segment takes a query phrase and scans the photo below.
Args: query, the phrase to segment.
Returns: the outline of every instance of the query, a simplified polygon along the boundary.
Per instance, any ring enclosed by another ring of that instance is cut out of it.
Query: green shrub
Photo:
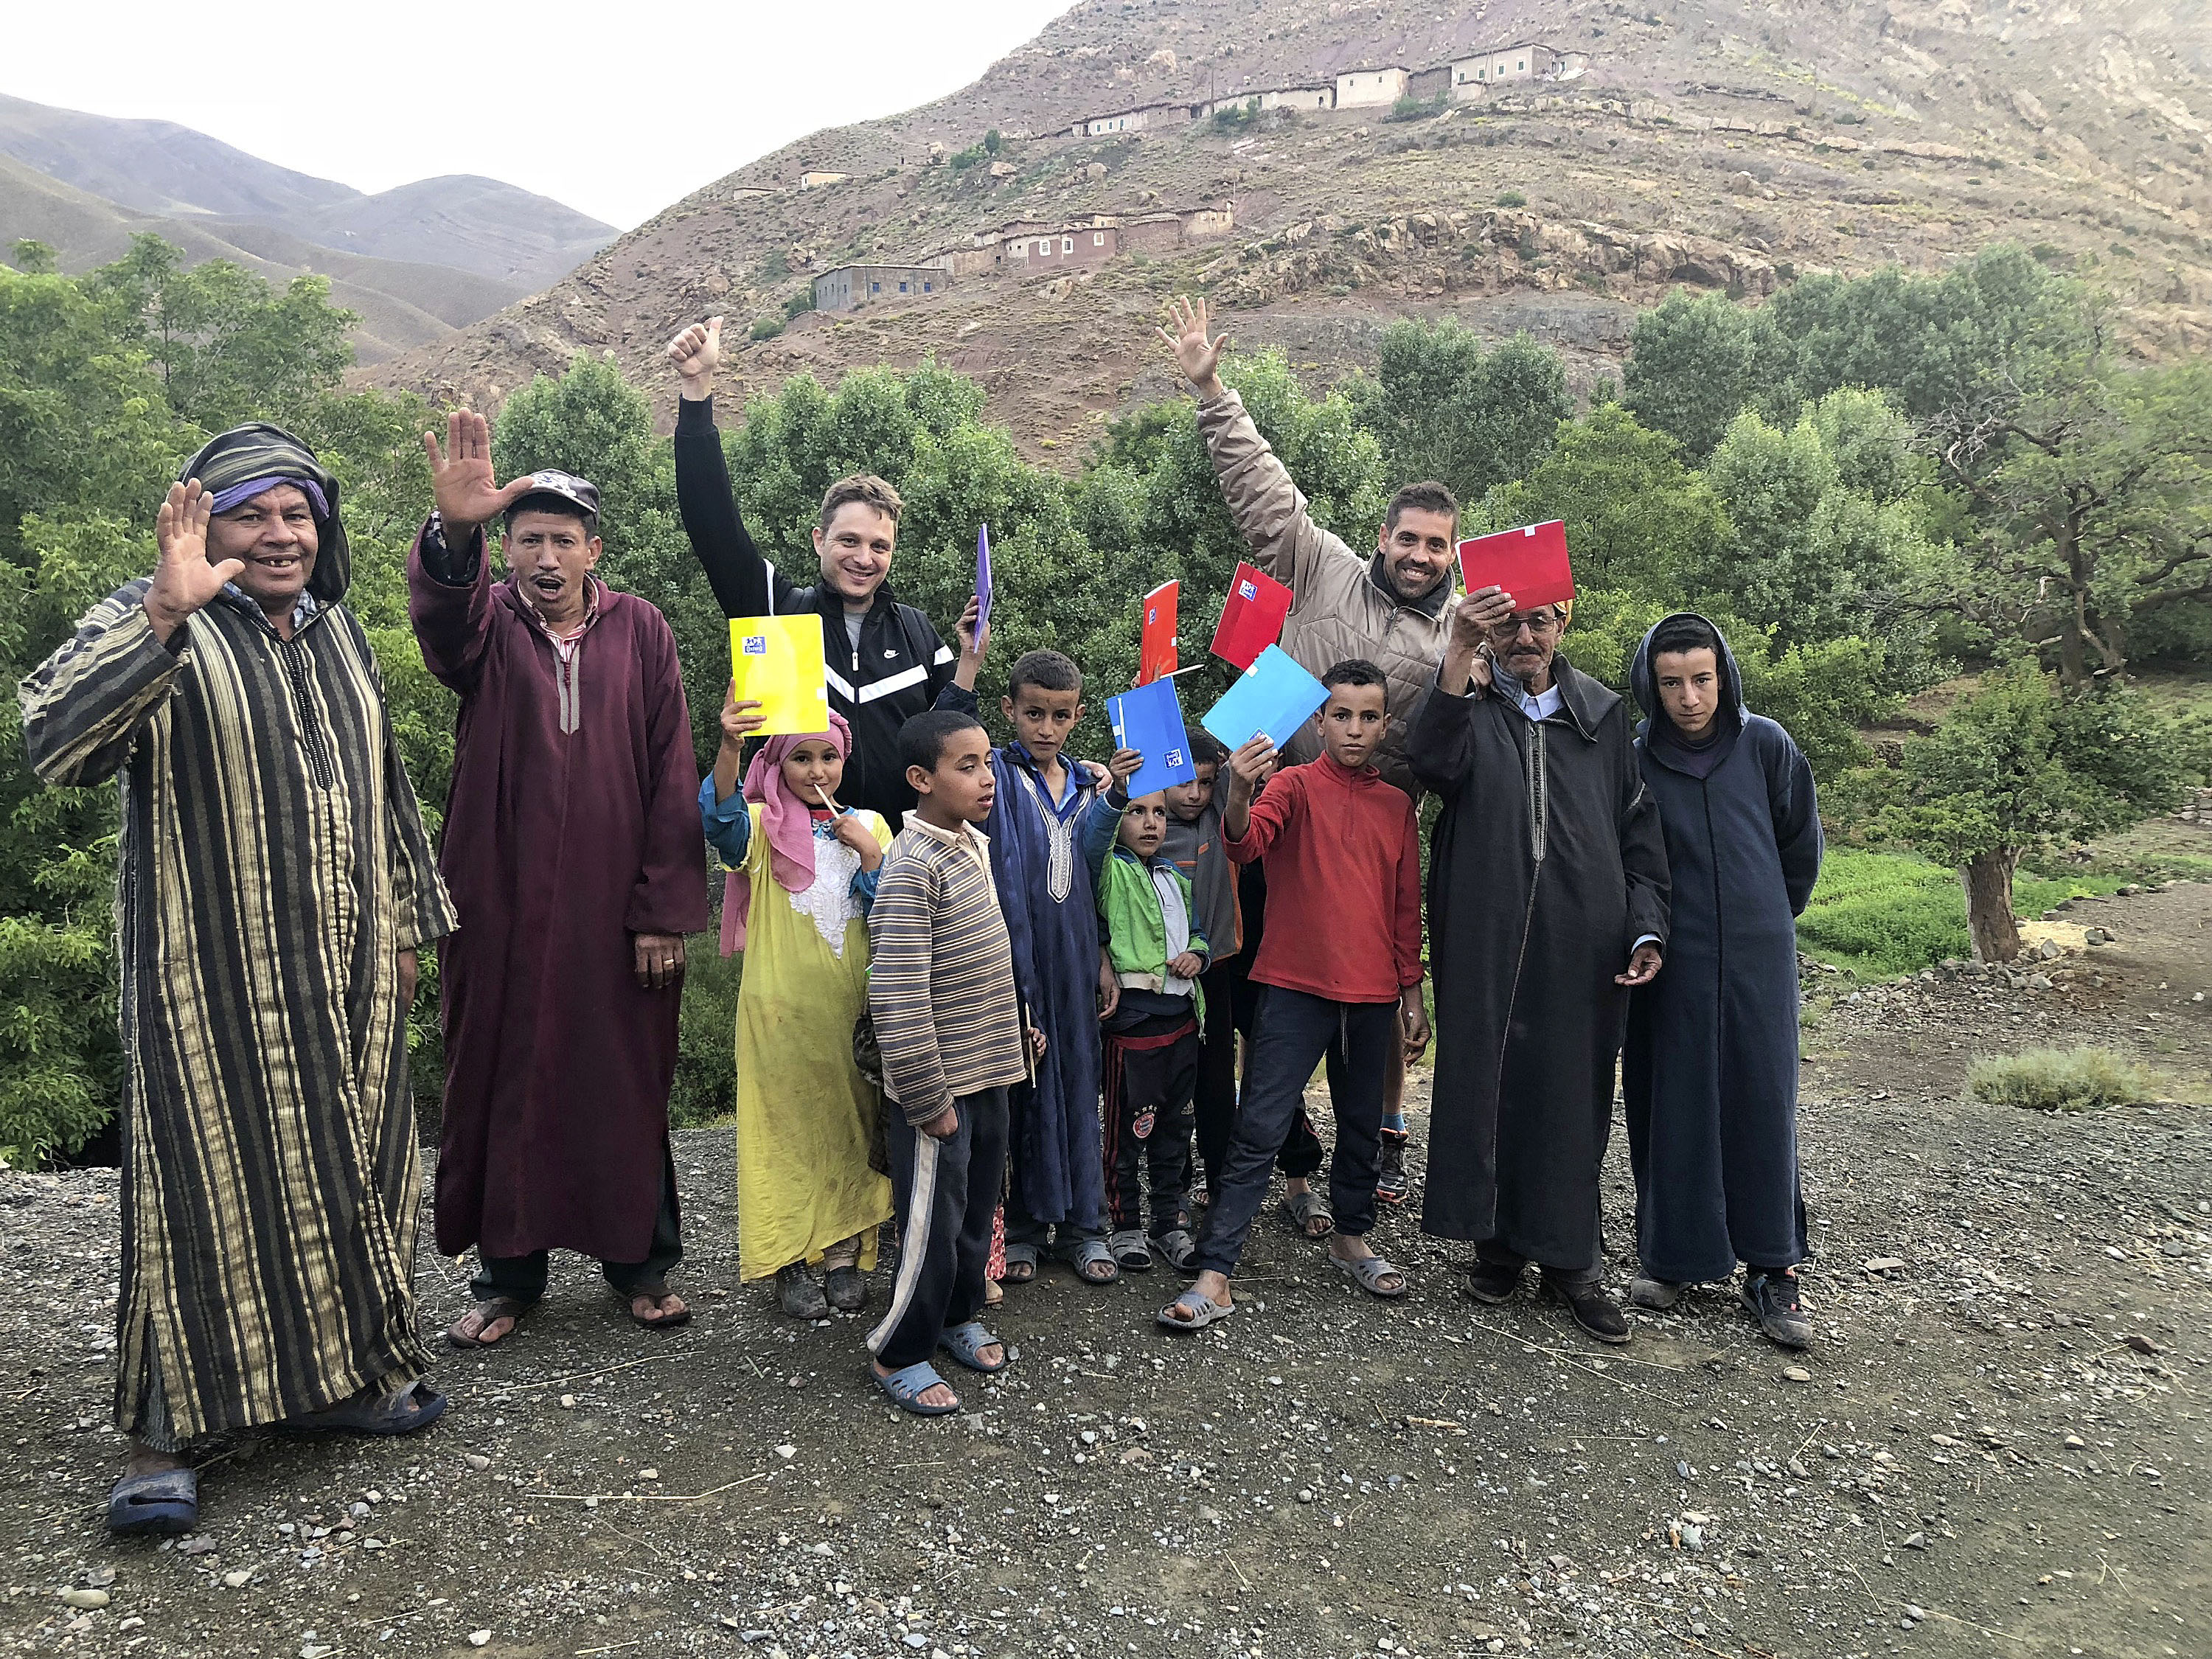
[[[1494,204],[1502,208],[1516,209],[1527,206],[1527,198],[1524,194],[1517,190],[1508,189],[1501,191],[1494,198]]]
[[[2008,1056],[1990,1056],[1976,1061],[1968,1073],[1970,1092],[1985,1103],[2050,1112],[2100,1109],[2160,1098],[2160,1079],[2150,1071],[2106,1048],[2085,1045],[2069,1049],[2039,1048]]]
[[[769,339],[780,335],[785,326],[783,319],[772,316],[762,316],[755,319],[748,331],[748,339],[757,342]]]
[[[810,284],[787,298],[782,309],[784,317],[789,320],[816,309],[813,287]]]
[[[1797,925],[1801,947],[1812,955],[1871,980],[1911,975],[1947,958],[1972,957],[1963,889],[1956,872],[1911,855],[1830,847],[1810,904]],[[2120,884],[2119,876],[2043,877],[2021,873],[2014,885],[2016,907],[2030,917],[2069,898],[2114,891]]]

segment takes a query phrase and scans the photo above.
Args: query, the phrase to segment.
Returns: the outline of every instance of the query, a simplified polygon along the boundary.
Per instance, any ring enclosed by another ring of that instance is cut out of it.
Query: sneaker
[[[1641,1309],[1664,1311],[1675,1307],[1686,1287],[1683,1284],[1639,1275],[1632,1280],[1628,1291],[1628,1301]]]
[[[1576,1323],[1593,1339],[1613,1346],[1626,1345],[1630,1340],[1630,1331],[1624,1315],[1612,1299],[1596,1284],[1586,1281],[1565,1281],[1546,1273],[1543,1279],[1553,1294],[1566,1304]]]
[[[1749,1275],[1741,1293],[1740,1300],[1769,1339],[1785,1348],[1802,1349],[1810,1346],[1814,1328],[1801,1310],[1796,1274],[1759,1273]]]
[[[828,1317],[830,1305],[821,1286],[815,1282],[803,1262],[794,1262],[779,1269],[775,1276],[778,1302],[781,1311],[793,1317],[811,1321]]]
[[[854,1266],[841,1266],[831,1268],[825,1273],[823,1286],[826,1300],[831,1308],[844,1313],[858,1312],[865,1304],[867,1297],[867,1280]]]
[[[1409,1184],[1405,1168],[1405,1153],[1409,1137],[1407,1131],[1382,1128],[1378,1163],[1378,1176],[1375,1197],[1378,1203],[1394,1206],[1402,1205],[1408,1194]]]
[[[1501,1304],[1510,1300],[1518,1288],[1524,1268],[1524,1264],[1498,1264],[1478,1259],[1466,1267],[1469,1282],[1463,1287],[1465,1293],[1476,1301],[1492,1305]]]

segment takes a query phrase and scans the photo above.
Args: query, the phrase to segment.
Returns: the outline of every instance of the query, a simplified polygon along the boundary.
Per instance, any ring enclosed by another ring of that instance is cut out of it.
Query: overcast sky
[[[530,188],[626,229],[710,179],[808,132],[903,111],[958,88],[1066,7],[1070,0],[462,0],[406,5],[220,0],[199,5],[91,3],[9,5],[0,93],[112,116],[173,119],[273,162],[374,192],[429,175],[475,173]]]

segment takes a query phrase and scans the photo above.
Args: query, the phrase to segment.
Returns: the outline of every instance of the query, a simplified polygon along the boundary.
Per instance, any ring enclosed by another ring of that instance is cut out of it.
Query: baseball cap
[[[527,508],[536,498],[550,495],[560,498],[595,516],[600,513],[600,499],[598,487],[586,479],[559,470],[547,469],[532,473],[529,479],[531,488],[510,504],[508,514]]]

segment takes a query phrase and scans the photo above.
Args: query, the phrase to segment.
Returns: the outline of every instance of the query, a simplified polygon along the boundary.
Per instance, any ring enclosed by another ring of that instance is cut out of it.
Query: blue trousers
[[[1398,1041],[1398,1003],[1346,1003],[1268,984],[1261,988],[1244,1095],[1194,1258],[1197,1269],[1233,1275],[1250,1227],[1265,1200],[1273,1164],[1302,1114],[1304,1088],[1333,1043],[1342,1042],[1344,1086],[1333,1098],[1337,1139],[1329,1169],[1330,1205],[1337,1231],[1350,1237],[1372,1230],[1389,1044]]]

